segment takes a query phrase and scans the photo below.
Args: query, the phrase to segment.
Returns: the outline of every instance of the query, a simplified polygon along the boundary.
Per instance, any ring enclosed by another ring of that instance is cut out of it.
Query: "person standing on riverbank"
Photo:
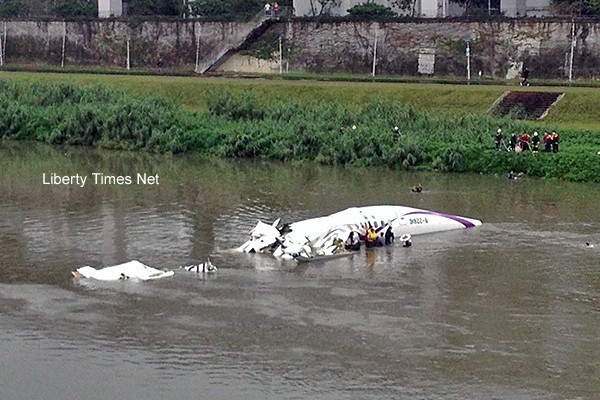
[[[530,71],[526,68],[524,68],[521,75],[522,79],[521,84],[521,86],[529,86],[530,84],[528,80]]]
[[[542,137],[542,140],[544,144],[544,151],[546,152],[550,152],[551,150],[551,135],[546,131],[545,131]]]
[[[532,152],[537,153],[539,149],[539,144],[540,140],[539,137],[538,132],[534,132],[532,139]]]
[[[516,150],[517,138],[516,134],[513,131],[510,136],[509,147],[509,151],[514,151]]]
[[[530,146],[530,135],[526,132],[524,132],[518,139],[521,150],[529,150]]]
[[[555,153],[557,153],[559,149],[559,136],[557,132],[555,131],[553,131],[551,135],[551,139],[552,151]]]
[[[495,146],[495,150],[499,152],[500,148],[503,136],[502,135],[502,129],[499,128],[495,136],[495,142],[494,140]]]
[[[392,138],[394,143],[397,143],[399,139],[401,136],[401,134],[399,130],[398,126],[394,126],[394,127],[392,130]]]

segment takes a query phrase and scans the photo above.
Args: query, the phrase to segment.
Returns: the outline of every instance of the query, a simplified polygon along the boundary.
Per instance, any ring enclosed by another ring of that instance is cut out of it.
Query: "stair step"
[[[503,116],[511,115],[517,119],[536,120],[542,119],[547,113],[549,109],[561,99],[564,93],[556,92],[515,91],[511,91],[503,94],[494,104],[490,110],[490,112],[496,115]]]

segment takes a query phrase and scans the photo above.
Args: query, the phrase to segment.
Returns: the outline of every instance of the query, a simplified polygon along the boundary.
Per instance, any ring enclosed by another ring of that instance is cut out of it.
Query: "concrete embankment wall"
[[[141,22],[112,19],[100,20],[54,21],[43,20],[31,21],[0,21],[0,33],[6,32],[5,63],[43,64],[56,65],[74,65],[126,66],[128,41],[131,68],[154,67],[160,58],[166,67],[186,68],[193,70],[198,55],[201,60],[203,55],[207,55],[222,42],[245,36],[245,24],[237,22],[201,22],[189,20],[157,20]]]
[[[572,53],[573,78],[591,79],[600,77],[600,21],[527,19],[487,21],[463,21],[427,20],[396,22],[353,21],[333,20],[325,22],[297,19],[275,23],[244,52],[245,56],[254,55],[253,48],[270,49],[274,61],[266,70],[279,71],[277,38],[281,36],[283,40],[285,71],[370,73],[372,69],[374,44],[377,37],[377,73],[395,75],[466,76],[466,44],[470,49],[470,63],[473,80],[480,76],[510,79],[517,76],[523,65],[530,69],[532,78],[565,78],[569,74]],[[201,61],[219,44],[245,32],[247,27],[241,22],[215,22],[184,20],[161,20],[138,22],[120,20],[40,21],[0,21],[0,33],[6,32],[5,62],[34,64],[77,65],[126,66],[127,40],[129,36],[131,66],[153,68],[160,57],[166,68],[193,69],[197,58]],[[220,64],[222,69],[249,71],[258,68],[264,73],[266,63],[245,61]]]

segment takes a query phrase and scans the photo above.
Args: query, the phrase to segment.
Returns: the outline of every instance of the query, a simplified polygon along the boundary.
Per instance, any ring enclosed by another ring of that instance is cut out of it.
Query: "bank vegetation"
[[[302,91],[311,85],[296,86],[294,90],[273,92],[257,83],[251,87],[208,86],[201,94],[180,89],[178,103],[163,94],[173,89],[149,90],[148,86],[140,90],[125,91],[94,84],[88,85],[0,80],[0,138],[39,141],[56,145],[82,145],[122,150],[167,153],[197,152],[218,157],[253,158],[288,161],[313,161],[329,165],[367,166],[411,170],[435,170],[443,172],[471,172],[489,174],[504,174],[510,170],[538,177],[577,181],[600,182],[600,136],[592,130],[560,129],[559,153],[510,152],[493,150],[494,134],[499,126],[507,133],[549,129],[556,129],[557,123],[550,127],[509,117],[500,118],[481,112],[471,112],[440,107],[436,112],[385,94],[385,89],[371,96],[355,92],[354,102],[335,97],[342,92]],[[433,92],[428,93],[426,85],[422,85],[426,98],[420,101],[434,103],[441,101]],[[196,107],[183,104],[187,96],[195,96]],[[394,126],[400,127],[401,136],[395,140],[391,133]],[[496,94],[482,91],[480,96],[493,98]],[[467,102],[482,101],[474,93]],[[480,103],[472,109],[482,109]]]

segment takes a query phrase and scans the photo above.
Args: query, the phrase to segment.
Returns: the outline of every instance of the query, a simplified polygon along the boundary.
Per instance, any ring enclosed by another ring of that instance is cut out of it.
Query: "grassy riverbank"
[[[327,164],[342,164],[412,169],[431,169],[453,172],[505,173],[511,169],[535,176],[581,181],[600,181],[600,157],[595,156],[600,147],[600,91],[587,88],[550,88],[568,93],[544,123],[534,123],[486,116],[487,109],[508,87],[346,82],[300,82],[296,81],[102,75],[3,73],[0,78],[0,137],[35,140],[56,144],[90,145],[109,148],[158,152],[176,152],[194,151],[225,157],[258,157],[281,160],[312,160]],[[496,152],[492,150],[493,134],[499,125],[508,133],[556,128],[561,134],[561,150],[558,154]],[[399,125],[403,134],[398,143],[391,140],[390,127]],[[342,135],[339,130],[341,126],[346,128]]]
[[[290,80],[272,76],[256,77],[251,79],[190,77],[145,75],[54,73],[0,72],[0,80],[28,83],[40,81],[48,83],[68,83],[76,85],[102,85],[133,93],[154,94],[180,105],[187,111],[207,111],[207,100],[204,92],[226,90],[235,93],[254,91],[265,106],[296,101],[304,104],[327,103],[336,103],[349,107],[356,107],[370,100],[377,99],[395,100],[432,114],[460,115],[485,114],[494,101],[503,93],[510,90],[532,90],[562,92],[566,95],[543,122],[544,126],[561,130],[587,130],[600,132],[600,89],[592,87],[579,87],[537,86],[525,88],[513,86],[486,84],[482,85],[447,84],[344,81]]]

